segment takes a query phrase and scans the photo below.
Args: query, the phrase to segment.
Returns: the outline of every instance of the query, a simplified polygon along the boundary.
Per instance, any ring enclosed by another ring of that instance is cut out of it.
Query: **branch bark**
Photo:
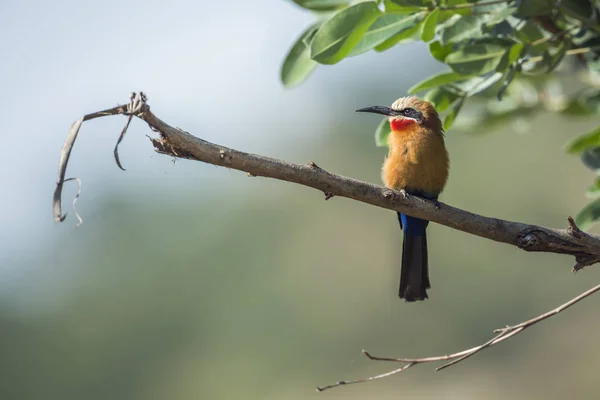
[[[437,207],[433,202],[413,196],[406,197],[397,191],[328,172],[311,162],[302,165],[254,154],[246,153],[208,142],[164,122],[151,112],[144,93],[133,93],[128,104],[86,115],[74,123],[61,152],[58,179],[54,197],[54,217],[57,222],[63,221],[66,215],[61,215],[61,193],[69,156],[82,123],[95,118],[113,115],[134,116],[146,122],[154,132],[159,133],[159,138],[150,138],[157,152],[175,157],[200,161],[246,172],[252,176],[262,176],[300,184],[322,191],[328,199],[335,196],[345,197],[383,208],[401,212],[447,226],[454,229],[495,241],[510,244],[527,251],[548,252],[572,255],[577,259],[572,271],[576,271],[600,261],[600,236],[588,234],[579,230],[571,218],[567,229],[555,229],[483,216],[442,203]],[[118,152],[115,146],[115,158],[119,167]],[[129,120],[119,139],[125,135]]]

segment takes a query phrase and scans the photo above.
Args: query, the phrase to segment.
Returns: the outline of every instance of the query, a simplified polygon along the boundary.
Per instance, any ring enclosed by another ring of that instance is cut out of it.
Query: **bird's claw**
[[[436,199],[434,199],[433,202],[434,206],[436,211],[440,209],[440,204],[438,200]]]
[[[409,194],[407,193],[405,189],[400,189],[399,191],[401,196],[403,200],[407,200],[409,198]]]

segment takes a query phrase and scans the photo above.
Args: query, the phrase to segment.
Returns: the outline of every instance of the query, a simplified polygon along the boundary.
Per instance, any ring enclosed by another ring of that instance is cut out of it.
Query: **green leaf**
[[[346,7],[349,5],[349,1],[345,0],[293,0],[293,2],[302,7],[309,10],[318,11],[331,11]]]
[[[586,230],[590,228],[592,224],[600,218],[600,199],[596,199],[587,205],[576,215],[575,220],[576,225],[582,230]]]
[[[384,0],[383,5],[384,3],[385,12],[388,14],[394,13],[395,14],[402,14],[404,15],[424,11],[423,7],[403,7],[396,4],[390,0]]]
[[[514,66],[509,69],[506,74],[503,82],[502,85],[497,94],[497,97],[498,101],[501,101],[504,95],[510,84],[514,79],[515,78],[519,68],[516,66]]]
[[[423,42],[428,42],[432,40],[435,36],[435,29],[437,25],[437,21],[439,16],[439,7],[430,12],[427,16],[424,21],[422,28],[421,38]]]
[[[499,72],[504,72],[517,61],[520,57],[526,53],[524,50],[526,46],[521,43],[516,43],[507,51],[506,51],[495,70]]]
[[[474,1],[458,0],[446,0],[444,1],[438,1],[438,4],[442,4],[447,7],[452,8],[445,10],[442,7],[440,14],[438,18],[438,25],[444,23],[455,15],[470,15],[473,11],[472,7],[454,8],[451,7],[468,5]]]
[[[578,116],[584,115],[588,115],[594,113],[600,114],[600,92],[595,90],[591,90],[575,96],[571,99],[569,105],[561,112],[567,115]]]
[[[559,9],[563,11],[568,15],[574,18],[579,19],[589,19],[591,22],[591,17],[594,13],[592,1],[588,0],[570,0],[566,1],[560,2]]]
[[[501,2],[484,0],[483,1],[477,0],[467,1],[474,6],[471,8],[473,14],[491,14],[495,12],[500,12],[506,8],[512,0],[505,0]]]
[[[506,127],[512,125],[516,131],[522,123],[517,121],[529,121],[537,113],[541,111],[542,107],[537,103],[532,105],[528,104],[524,104],[510,97],[509,97],[500,102],[495,99],[489,101],[485,107],[478,114],[468,114],[461,121],[461,129],[468,129],[469,132],[475,134],[482,134],[491,132],[490,128],[498,126]],[[484,124],[486,129],[481,129]]]
[[[482,26],[485,20],[485,16],[475,15],[468,15],[462,16],[456,15],[449,19],[442,27],[440,32],[441,42],[443,44],[447,44],[453,42],[459,42],[463,40],[482,36]]]
[[[484,74],[488,72],[494,71],[499,64],[506,52],[512,44],[498,40],[469,45],[465,46],[456,52],[449,54],[444,61],[456,72],[463,75],[475,75]]]
[[[384,0],[383,5],[384,3],[384,8],[386,13],[408,14],[416,12],[423,11],[424,7],[420,6],[401,6],[397,4],[391,0]]]
[[[517,9],[518,14],[523,17],[532,17],[546,14],[552,11],[554,0],[521,0],[521,1]]]
[[[381,14],[375,2],[363,2],[344,9],[335,14],[334,16],[323,24],[315,34],[311,43],[311,58],[316,61],[322,64],[334,64],[340,61],[349,54],[353,47],[358,43],[369,27],[377,18]]]
[[[592,198],[595,198],[600,196],[600,177],[597,177],[594,182],[587,190],[587,191],[586,195]]]
[[[449,108],[460,96],[460,95],[449,91],[443,88],[439,87],[432,90],[425,95],[423,99],[432,103],[438,112],[442,112]]]
[[[485,25],[489,27],[500,23],[506,20],[510,16],[516,12],[517,8],[508,6],[508,3],[505,4],[506,7],[501,10],[494,13],[489,14],[486,20]]]
[[[389,13],[380,16],[369,28],[365,34],[352,50],[348,56],[355,56],[370,50],[386,41],[392,37],[409,29],[419,22],[421,16],[417,14],[408,15],[394,14]]]
[[[509,65],[511,65],[521,58],[523,56],[524,56],[525,47],[526,46],[521,43],[516,43],[511,46],[511,47],[508,53],[508,61]]]
[[[459,94],[467,96],[473,96],[477,94],[481,93],[488,89],[501,80],[503,74],[496,72],[494,73],[489,73],[484,76],[475,76],[461,82],[453,83],[448,85],[447,89],[455,89]]]
[[[314,36],[318,30],[323,21],[320,21],[312,25],[316,27],[314,30],[306,32],[307,33],[306,35],[302,37],[302,41],[309,50],[310,50],[311,43]]]
[[[411,87],[408,91],[409,94],[414,94],[421,91],[430,89],[447,84],[453,82],[466,79],[465,75],[461,75],[454,72],[445,72],[433,76],[426,79],[422,81]]]
[[[566,151],[571,154],[576,154],[581,153],[587,149],[593,147],[600,146],[600,126],[594,130],[590,132],[583,135],[579,136],[568,143],[566,147]]]
[[[310,58],[310,50],[304,40],[314,34],[318,28],[318,25],[313,25],[303,32],[301,36],[296,41],[291,48],[285,58],[281,68],[281,80],[284,86],[289,88],[300,84],[311,74],[317,65],[315,61]]]
[[[376,129],[375,134],[375,142],[377,147],[388,147],[388,139],[390,132],[391,134],[391,129],[388,118],[384,118],[380,123]]]
[[[586,105],[577,99],[571,100],[565,109],[561,110],[562,114],[570,116],[580,116],[589,115],[593,113]]]
[[[413,15],[415,19],[414,24],[388,39],[377,46],[375,48],[376,51],[381,52],[387,50],[404,41],[411,39],[419,32],[424,15],[423,11],[419,13]]]
[[[429,48],[430,52],[435,59],[441,62],[444,62],[446,57],[452,52],[452,45],[450,44],[446,45],[442,45],[439,41],[435,41],[430,43]]]
[[[598,173],[600,169],[600,147],[590,147],[585,150],[581,155],[581,160],[584,165],[588,168]]]
[[[557,68],[558,66],[561,62],[566,54],[566,45],[564,41],[561,41],[556,51],[551,57],[550,65],[548,67],[548,72],[550,72]]]
[[[540,27],[531,21],[527,21],[527,22],[520,24],[518,29],[516,31],[516,38],[524,44],[530,44],[534,42],[542,39],[545,37]],[[537,45],[532,48],[534,51],[530,54],[535,55],[541,54],[547,47],[547,42],[544,42]]]
[[[461,97],[451,108],[449,112],[444,119],[443,126],[444,131],[448,131],[454,122],[463,105],[466,98],[467,97]]]
[[[432,0],[392,0],[391,2],[401,7],[428,7],[434,4]]]

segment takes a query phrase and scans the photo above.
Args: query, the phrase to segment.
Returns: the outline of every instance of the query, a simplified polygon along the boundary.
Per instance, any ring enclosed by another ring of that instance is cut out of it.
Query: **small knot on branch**
[[[387,189],[383,191],[383,194],[384,198],[388,199],[392,199],[396,196],[394,196],[394,192],[391,190]]]
[[[231,161],[233,158],[231,154],[228,151],[224,150],[221,149],[219,152],[219,158],[225,162],[231,162]]]
[[[518,237],[516,245],[520,248],[524,250],[527,250],[535,248],[539,246],[542,241],[538,235],[532,232],[530,232]]]
[[[576,224],[574,220],[570,215],[568,218],[569,227],[567,228],[567,232],[572,236],[576,238],[582,238],[585,234]]]

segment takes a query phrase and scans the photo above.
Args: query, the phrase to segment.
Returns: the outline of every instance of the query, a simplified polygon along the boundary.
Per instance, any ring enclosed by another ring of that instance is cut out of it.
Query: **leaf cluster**
[[[285,57],[281,70],[281,80],[286,87],[297,86],[306,80],[319,64],[330,65],[371,51],[382,52],[411,41],[420,41],[428,45],[432,58],[448,66],[447,70],[413,85],[408,92],[430,101],[443,116],[443,126],[446,131],[454,124],[467,99],[477,95],[479,110],[471,120],[471,124],[498,122],[525,116],[543,109],[571,115],[600,115],[600,14],[596,0],[388,0],[366,1],[330,0],[292,0],[295,4],[315,14],[315,22],[298,37]],[[567,146],[567,152],[580,155],[584,165],[598,172],[598,177],[588,191],[588,195],[598,198],[580,212],[575,220],[584,228],[600,218],[600,127],[574,139]],[[377,146],[387,146],[390,125],[384,118],[376,129],[375,138]],[[558,71],[570,68],[570,76],[579,71],[584,78],[579,85],[558,79]],[[565,62],[567,56],[574,61]]]

